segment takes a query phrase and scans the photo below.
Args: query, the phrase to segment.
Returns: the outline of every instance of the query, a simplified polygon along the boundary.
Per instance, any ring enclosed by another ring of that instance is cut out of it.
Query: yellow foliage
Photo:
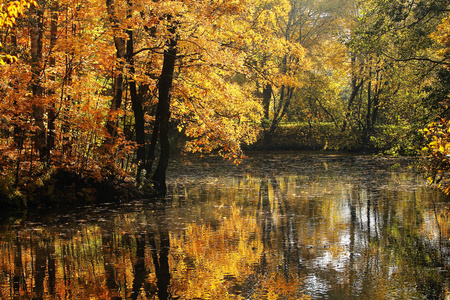
[[[6,121],[1,129],[18,132],[18,128],[24,132],[26,148],[34,150],[32,136],[36,128],[32,113],[36,107],[42,110],[43,119],[40,125],[46,135],[53,129],[56,143],[51,150],[51,156],[60,165],[79,170],[98,170],[100,165],[115,164],[133,168],[133,163],[120,161],[132,147],[126,141],[133,138],[133,113],[130,103],[130,82],[136,83],[137,88],[145,87],[142,104],[146,114],[153,111],[158,99],[157,90],[163,62],[166,42],[177,36],[177,56],[171,94],[171,116],[178,129],[188,137],[185,150],[202,153],[215,151],[224,157],[238,163],[244,157],[241,145],[254,143],[258,138],[263,111],[257,92],[261,83],[271,82],[275,89],[285,86],[300,86],[297,73],[306,68],[304,48],[300,44],[285,40],[278,25],[287,20],[291,8],[289,0],[144,1],[113,1],[114,21],[110,18],[104,1],[92,0],[86,2],[59,0],[57,9],[49,5],[41,8],[43,33],[38,65],[25,61],[1,67],[1,86],[13,87],[2,90],[0,111]],[[35,0],[1,1],[0,27],[11,27],[28,7],[36,6]],[[126,44],[130,32],[134,32],[133,69],[129,58],[117,57],[115,41],[120,38]],[[99,150],[101,143],[113,139],[105,128],[105,122],[114,124],[120,143],[107,151]],[[17,29],[17,46],[29,52],[30,24]],[[123,79],[121,109],[111,108],[111,100],[116,93],[114,81],[120,74]],[[2,140],[6,152],[15,150],[16,142],[10,134]],[[145,115],[145,130],[150,133],[156,116]],[[6,54],[0,58],[0,63],[16,62],[17,58]],[[39,86],[39,96],[33,95],[31,84]],[[56,23],[56,35],[49,30],[52,22]],[[56,113],[54,124],[50,124],[51,113]],[[176,35],[169,29],[176,23]],[[135,155],[128,153],[129,161]]]
[[[6,27],[13,28],[16,24],[16,20],[24,13],[26,9],[30,8],[32,6],[37,6],[36,0],[16,0],[14,1],[0,0],[0,29]],[[17,61],[17,57],[5,54],[0,54],[0,65],[4,65],[7,63],[13,63]]]
[[[427,146],[422,149],[427,156],[427,171],[429,174],[428,180],[430,184],[434,184],[437,186],[447,194],[450,194],[450,178],[448,172],[450,164],[450,142],[449,121],[443,118],[432,123],[427,128],[423,130],[425,136],[429,141]]]
[[[438,54],[444,57],[450,55],[450,17],[447,17],[442,20],[441,24],[437,27],[437,31],[435,32],[431,35],[436,41],[442,45],[442,49],[438,50]]]

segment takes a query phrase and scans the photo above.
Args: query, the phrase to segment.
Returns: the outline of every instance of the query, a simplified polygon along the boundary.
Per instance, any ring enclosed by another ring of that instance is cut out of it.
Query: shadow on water
[[[168,289],[170,282],[170,275],[168,255],[169,255],[170,244],[169,231],[165,214],[165,208],[161,207],[158,211],[152,210],[155,217],[155,227],[148,225],[141,225],[138,232],[131,236],[128,232],[119,237],[114,237],[107,233],[102,235],[102,241],[104,260],[105,278],[107,287],[110,293],[114,295],[110,299],[133,299],[153,297],[157,295],[159,299],[164,300],[169,299],[169,294]],[[116,267],[115,257],[120,254],[119,249],[135,249],[135,255],[132,266],[133,278],[130,292],[120,293],[125,288],[119,285],[118,273],[121,269]],[[156,285],[148,282],[149,269],[153,269],[156,280]],[[153,266],[146,266],[146,250],[150,251],[152,260]],[[120,238],[122,243],[118,246],[113,244]],[[126,297],[118,296],[125,293]],[[158,246],[156,241],[160,241]]]
[[[446,197],[426,186],[421,177],[413,171],[409,160],[337,155],[272,154],[251,156],[242,166],[233,166],[220,160],[194,161],[181,161],[171,170],[170,195],[167,200],[154,203],[145,200],[83,208],[74,212],[48,214],[44,216],[16,216],[5,219],[0,229],[0,299],[308,299],[444,299],[449,296],[449,265],[450,211]]]

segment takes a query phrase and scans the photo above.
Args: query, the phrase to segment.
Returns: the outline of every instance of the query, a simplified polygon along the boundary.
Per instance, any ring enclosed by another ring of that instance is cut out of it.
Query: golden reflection
[[[151,225],[165,220],[164,216],[155,219],[148,212],[126,214],[115,217],[112,223],[107,225],[85,225],[70,232],[59,232],[54,229],[39,228],[33,231],[19,231],[16,236],[6,240],[2,239],[0,245],[0,267],[3,272],[1,276],[0,294],[2,298],[83,299],[168,299],[170,293],[174,299],[244,299],[250,297],[257,299],[306,299],[302,291],[303,278],[298,275],[286,274],[278,269],[283,262],[283,256],[266,254],[261,231],[255,212],[244,216],[239,208],[233,206],[228,213],[217,214],[217,224],[191,224],[181,231],[174,231],[169,234],[165,225]],[[166,286],[161,285],[164,271],[167,282]],[[164,268],[164,254],[169,264]],[[161,289],[166,289],[166,295],[161,294]],[[170,244],[170,250],[163,254],[163,248],[169,249]]]
[[[437,197],[409,174],[387,173],[380,178],[362,178],[346,177],[339,173],[323,174],[315,172],[308,174],[267,174],[263,176],[217,177],[203,179],[202,183],[174,184],[171,192],[174,196],[168,203],[157,205],[141,203],[122,207],[115,212],[89,221],[45,225],[13,226],[0,235],[0,299],[180,299],[290,299],[321,298],[371,299],[440,298],[448,292],[446,273],[450,233],[449,210],[445,201],[436,201]],[[335,167],[330,161],[327,172],[332,172]]]
[[[243,216],[238,208],[233,207],[230,216],[223,219],[218,228],[214,229],[209,224],[201,225],[191,224],[184,233],[178,236],[172,235],[171,243],[173,248],[173,280],[172,285],[174,296],[183,299],[245,299],[249,297],[256,299],[307,299],[300,291],[302,280],[296,276],[285,276],[275,271],[267,275],[258,271],[263,267],[275,270],[280,261],[273,259],[267,260],[264,253],[264,248],[261,238],[261,229],[258,225],[255,214]],[[251,293],[247,290],[251,287]]]

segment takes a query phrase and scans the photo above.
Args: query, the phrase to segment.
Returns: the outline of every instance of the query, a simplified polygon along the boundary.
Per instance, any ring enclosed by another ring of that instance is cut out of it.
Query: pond
[[[236,166],[219,158],[198,159],[180,158],[170,168],[169,196],[160,201],[140,200],[124,203],[80,208],[69,212],[40,215],[31,212],[18,216],[2,216],[0,232],[0,299],[280,299],[444,299],[450,296],[449,266],[450,226],[448,201],[441,193],[429,187],[421,174],[415,171],[415,161],[410,159],[349,155],[285,152],[273,153],[264,154],[252,153],[241,165]]]

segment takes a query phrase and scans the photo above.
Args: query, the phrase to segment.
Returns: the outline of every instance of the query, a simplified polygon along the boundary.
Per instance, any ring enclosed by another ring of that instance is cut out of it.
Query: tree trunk
[[[347,128],[348,123],[351,113],[351,109],[354,102],[362,85],[363,85],[364,81],[363,79],[358,80],[356,70],[355,71],[356,65],[356,58],[354,54],[350,52],[351,58],[351,84],[352,90],[347,106],[347,110],[345,114],[344,120],[342,125],[341,132],[345,132]],[[362,70],[361,66],[358,74],[361,74]]]
[[[53,101],[48,112],[48,133],[47,142],[49,150],[55,148],[55,121],[57,116],[56,113],[56,107]],[[57,40],[57,30],[58,14],[58,10],[59,6],[56,0],[53,2],[52,9],[50,27],[50,52],[54,50]],[[56,66],[56,61],[55,56],[52,52],[49,61],[49,65],[51,68]],[[54,82],[56,80],[55,75],[49,75],[49,80]],[[54,95],[56,91],[53,90],[49,91],[49,95]]]
[[[355,99],[358,94],[359,90],[363,84],[364,82],[362,78],[359,82],[358,84],[356,79],[353,79],[352,82],[352,93],[351,93],[347,107],[347,111],[346,111],[344,120],[342,125],[341,132],[343,132],[346,130],[348,122],[351,112],[351,108]]]
[[[263,101],[264,113],[264,117],[265,119],[269,119],[270,113],[269,115],[270,106],[270,102],[272,94],[272,85],[270,84],[268,84],[264,86],[263,91]]]
[[[272,142],[272,134],[273,134],[270,130],[272,126],[271,127],[270,118],[270,103],[272,96],[272,84],[268,84],[264,86],[262,96],[263,96],[262,103],[263,101],[264,115],[264,121],[262,125],[263,125],[264,132],[263,143],[264,146],[269,146]]]
[[[32,79],[31,86],[33,97],[33,115],[36,128],[34,137],[35,139],[35,146],[39,153],[40,160],[43,161],[47,160],[48,156],[47,134],[44,122],[44,117],[45,111],[43,106],[40,102],[39,98],[43,96],[43,88],[41,84],[42,68],[42,48],[43,28],[44,24],[43,19],[43,11],[37,8],[31,9],[32,17],[31,21],[32,23],[32,27],[30,33],[31,59],[32,69]]]
[[[371,121],[372,107],[372,82],[371,77],[372,73],[373,72],[369,71],[369,79],[367,89],[367,108],[365,124],[363,127],[363,147],[368,148],[369,141],[370,135],[372,131]]]
[[[372,114],[371,118],[372,128],[375,128],[375,124],[377,120],[379,108],[379,98],[382,91],[382,83],[383,77],[380,73],[380,71],[377,71],[377,80],[374,91],[373,102],[373,107]]]
[[[366,127],[367,133],[371,132],[372,131],[371,124],[372,104],[373,104],[372,93],[372,81],[370,77],[371,77],[372,73],[373,72],[369,71],[369,80],[367,90],[367,104],[366,123]]]
[[[125,39],[120,36],[119,20],[117,18],[115,14],[114,0],[106,0],[107,10],[110,22],[112,23],[114,34],[114,43],[116,48],[117,66],[117,73],[114,80],[114,93],[109,112],[107,119],[106,127],[110,137],[106,142],[107,144],[111,144],[114,142],[114,138],[117,134],[116,123],[117,125],[115,118],[110,115],[120,108],[122,103],[123,87],[124,77],[123,75],[124,61],[126,54],[126,48]]]
[[[24,137],[24,132],[23,128],[18,125],[20,119],[24,117],[19,114],[21,113],[17,113],[18,109],[17,107],[17,103],[14,99],[13,105],[13,109],[16,113],[14,115],[16,121],[14,122],[13,123],[13,138],[15,145],[19,152],[19,154],[23,147]],[[13,46],[16,52],[18,44],[17,41],[16,29],[14,28],[12,29],[11,38],[11,43]],[[15,54],[13,55],[17,55],[17,53],[13,53]]]
[[[270,146],[273,141],[273,137],[278,126],[283,118],[287,112],[294,93],[294,88],[292,87],[282,86],[280,90],[280,97],[278,105],[276,107],[273,118],[271,122],[269,130],[264,132],[264,139],[263,144],[266,146]]]
[[[164,52],[163,66],[158,86],[159,98],[156,116],[159,127],[159,135],[161,151],[157,167],[152,177],[153,180],[156,184],[156,188],[159,194],[163,195],[167,192],[166,182],[166,171],[168,166],[170,153],[169,130],[170,108],[170,93],[173,82],[173,77],[177,52],[177,46],[176,25],[171,25],[169,31],[172,35],[170,39],[167,43],[167,47]],[[167,17],[168,21],[171,20],[170,16]]]
[[[142,100],[137,91],[136,83],[133,77],[135,73],[134,60],[133,30],[127,30],[128,39],[127,42],[127,61],[129,65],[130,81],[130,94],[133,112],[134,112],[135,124],[134,123],[136,139],[137,147],[137,162],[138,166],[137,177],[138,182],[140,182],[141,174],[141,170],[143,169],[145,161],[145,130],[144,111],[142,105]]]
[[[146,160],[145,169],[148,175],[151,172],[153,164],[155,160],[155,152],[158,139],[159,129],[159,121],[157,116],[156,119],[154,123],[149,150],[148,155]]]

